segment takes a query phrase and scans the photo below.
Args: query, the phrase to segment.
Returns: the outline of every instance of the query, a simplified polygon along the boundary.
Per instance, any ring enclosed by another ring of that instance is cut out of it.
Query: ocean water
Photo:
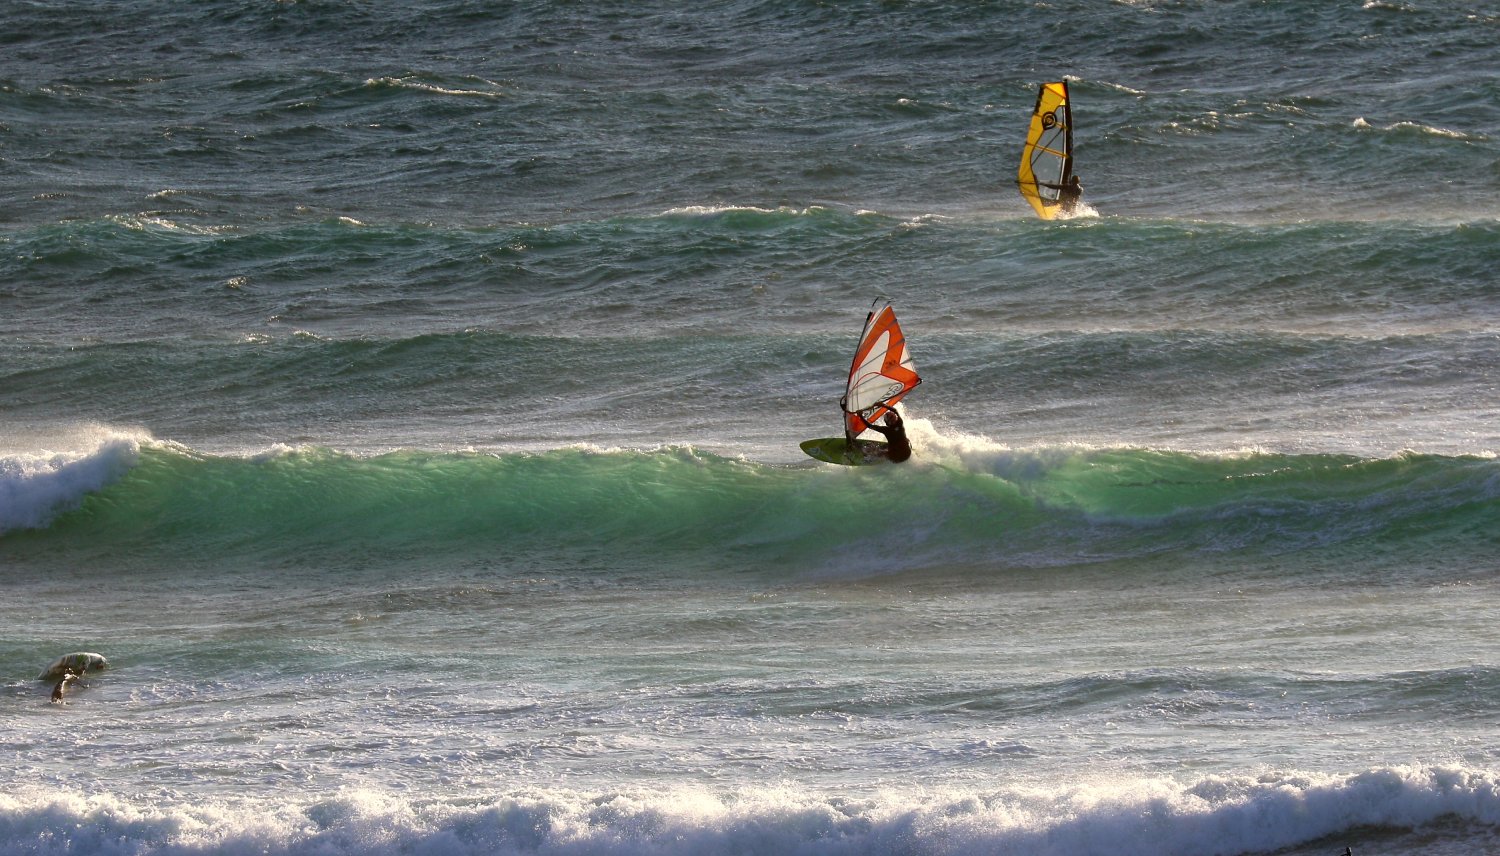
[[[0,50],[0,854],[803,854],[1085,856],[1470,856],[1500,846],[1500,53],[1500,12],[1485,3],[1138,0],[1019,2],[313,0],[8,0]],[[916,456],[903,466],[847,469],[812,462],[796,444],[841,430],[837,398],[866,309],[880,296],[895,303],[924,383],[904,403]],[[1070,79],[1087,209],[1067,221],[1039,222],[1014,189],[1015,163],[1038,83]],[[40,671],[74,650],[109,658],[55,705]]]

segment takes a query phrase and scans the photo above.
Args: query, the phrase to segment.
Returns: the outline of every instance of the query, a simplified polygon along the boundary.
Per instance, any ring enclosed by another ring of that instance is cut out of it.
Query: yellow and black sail
[[[1073,172],[1073,152],[1072,117],[1067,81],[1042,83],[1031,118],[1018,172],[1018,183],[1021,194],[1042,219],[1052,220],[1062,210],[1059,188],[1067,183]]]

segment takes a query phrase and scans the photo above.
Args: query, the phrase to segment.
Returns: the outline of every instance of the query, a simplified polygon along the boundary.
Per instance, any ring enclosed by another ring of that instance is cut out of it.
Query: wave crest
[[[37,442],[28,442],[16,437],[6,438],[9,445],[34,445],[30,451],[0,449],[0,536],[12,530],[45,528],[60,513],[77,508],[87,495],[100,490],[117,480],[137,463],[142,443],[150,438],[145,434],[98,426],[83,426],[54,434]]]
[[[902,467],[843,468],[815,463],[765,464],[677,446],[648,451],[582,447],[506,453],[403,451],[361,456],[318,447],[286,447],[247,456],[202,455],[169,445],[118,438],[81,455],[10,457],[8,528],[45,526],[58,537],[48,550],[209,550],[262,558],[354,555],[376,550],[389,557],[608,555],[607,568],[655,565],[673,556],[734,570],[797,568],[839,576],[870,576],[936,568],[1055,567],[1162,555],[1263,556],[1332,548],[1377,550],[1381,555],[1420,555],[1439,539],[1450,549],[1484,549],[1500,508],[1500,463],[1491,457],[1404,454],[1389,458],[1244,452],[1217,454],[1077,446],[1013,449],[978,438],[942,436],[921,418],[910,421],[918,457]],[[81,510],[55,521],[60,510]]]

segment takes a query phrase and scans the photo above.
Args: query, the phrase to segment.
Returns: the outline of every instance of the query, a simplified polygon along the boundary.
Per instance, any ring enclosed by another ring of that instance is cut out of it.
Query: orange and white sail
[[[907,349],[905,338],[890,303],[877,300],[878,308],[873,308],[868,316],[855,353],[841,405],[844,411],[847,437],[854,437],[882,418],[897,402],[921,382]]]

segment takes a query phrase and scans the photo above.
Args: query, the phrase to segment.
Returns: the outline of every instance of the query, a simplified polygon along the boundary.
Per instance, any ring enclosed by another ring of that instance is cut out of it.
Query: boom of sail
[[[890,303],[886,301],[868,314],[850,369],[845,393],[840,402],[845,414],[846,437],[853,438],[883,417],[896,403],[921,382],[907,349],[905,338]]]
[[[1018,183],[1021,194],[1042,219],[1051,220],[1060,212],[1059,187],[1067,183],[1073,172],[1073,155],[1072,120],[1067,81],[1042,83],[1033,110],[1018,172]]]

